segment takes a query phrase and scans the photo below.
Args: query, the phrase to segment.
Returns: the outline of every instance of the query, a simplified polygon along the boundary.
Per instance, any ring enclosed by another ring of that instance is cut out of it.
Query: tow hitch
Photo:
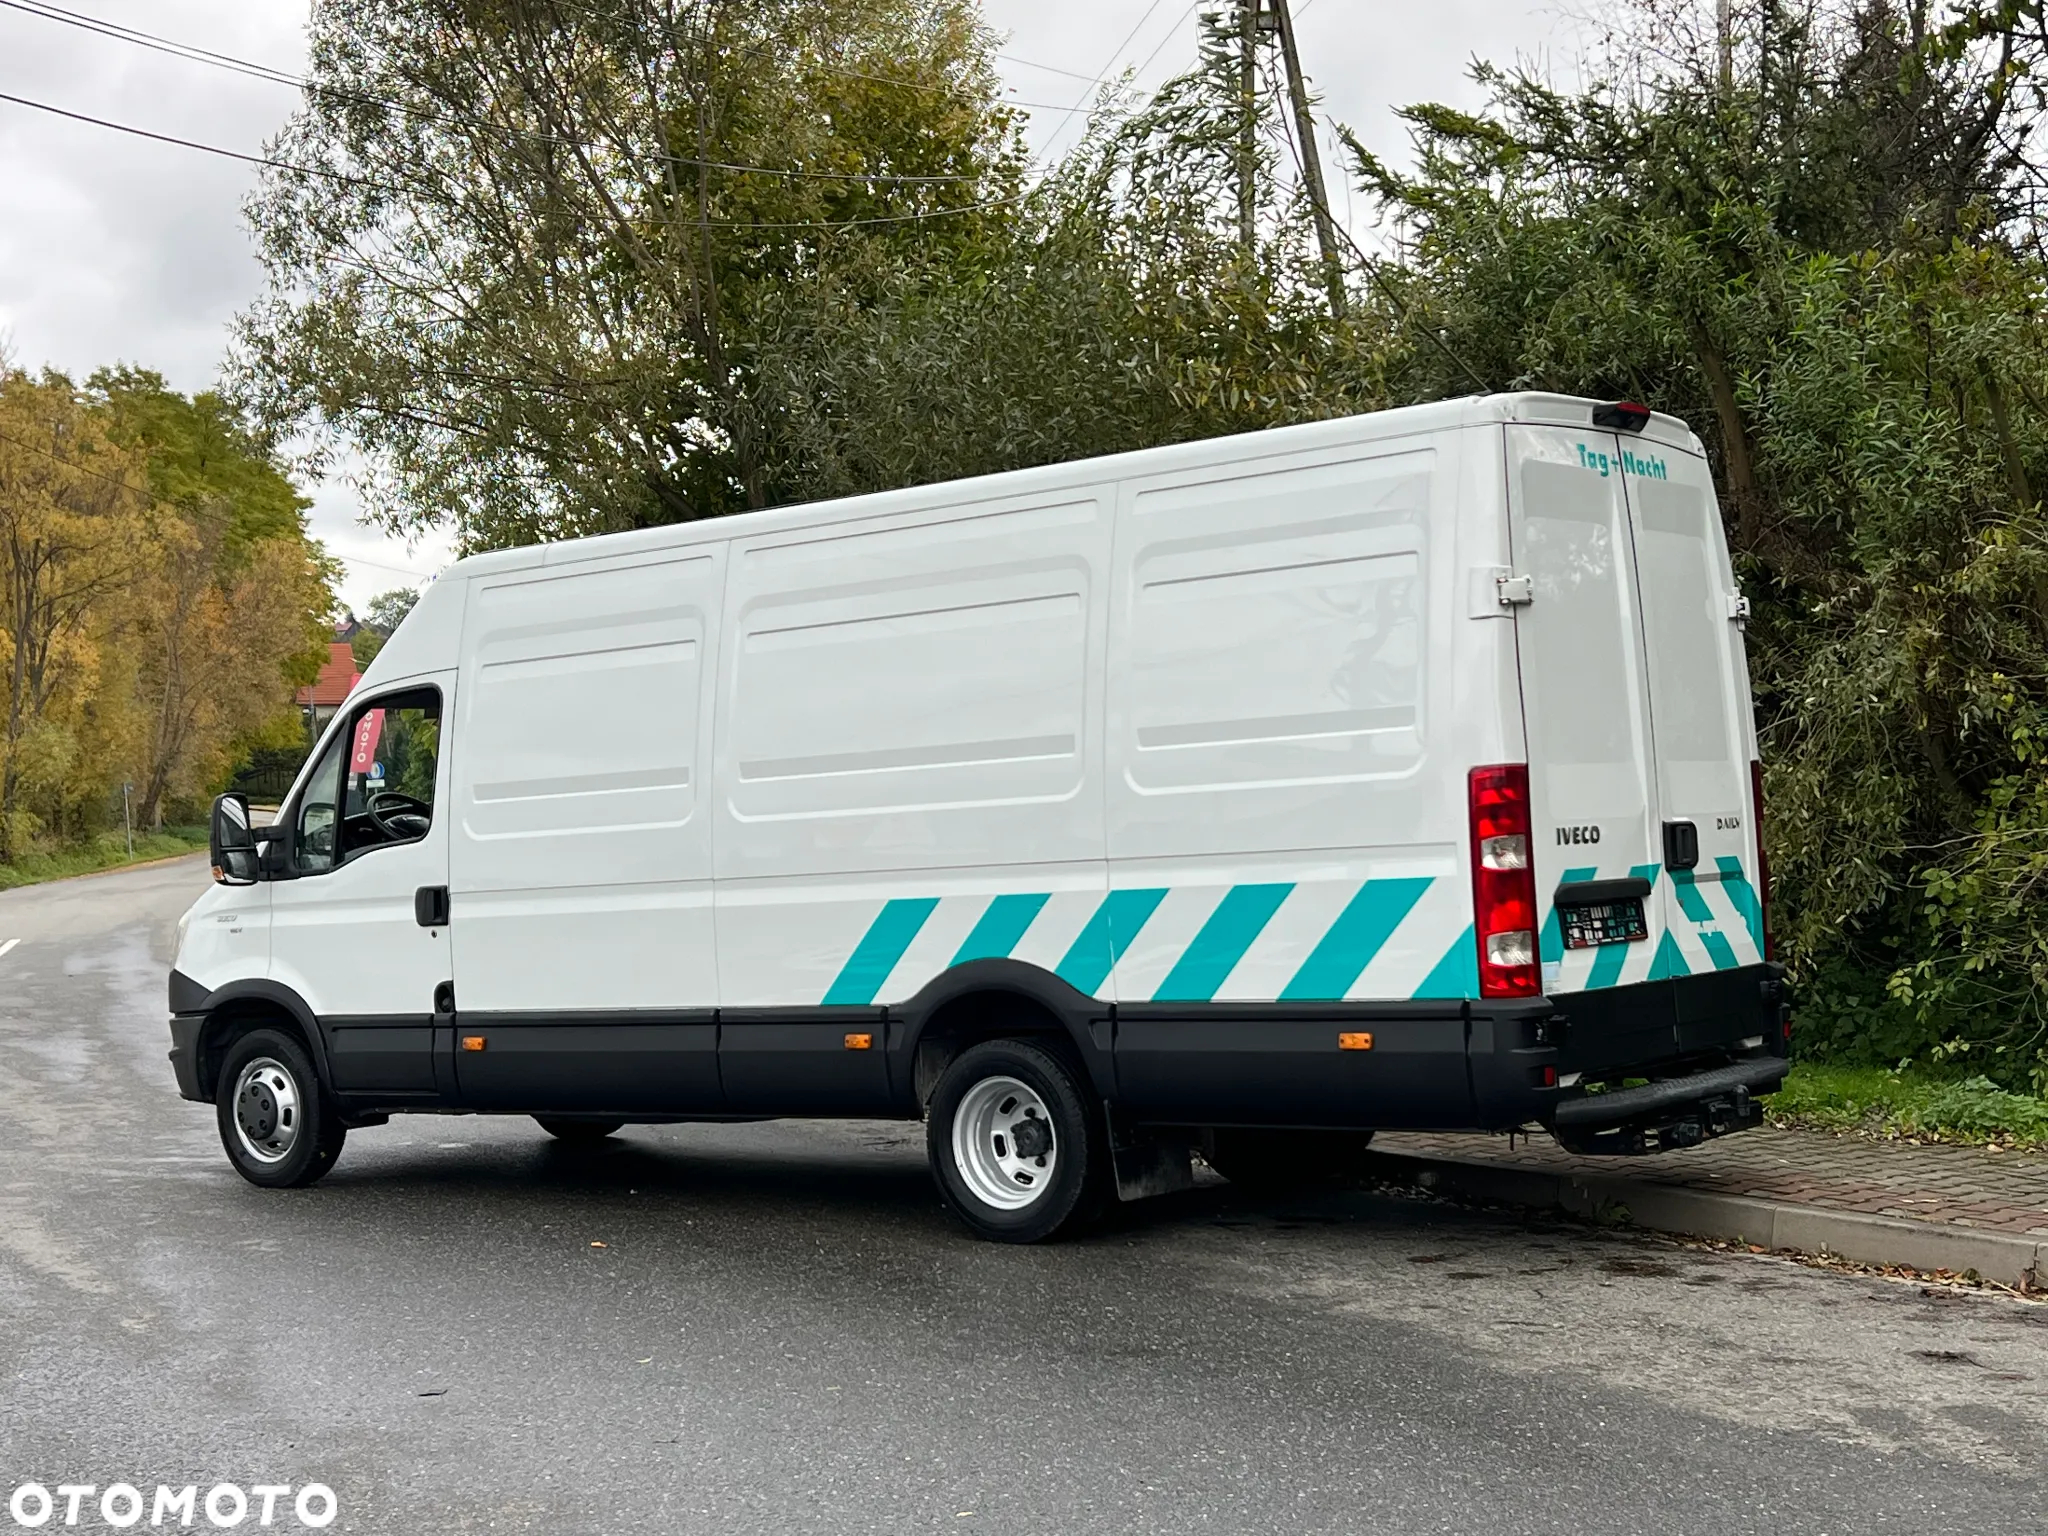
[[[1696,1146],[1708,1139],[1761,1125],[1764,1113],[1752,1094],[1776,1089],[1788,1068],[1784,1059],[1772,1057],[1619,1091],[1588,1095],[1558,1104],[1550,1129],[1564,1150],[1583,1155],[1639,1155]]]

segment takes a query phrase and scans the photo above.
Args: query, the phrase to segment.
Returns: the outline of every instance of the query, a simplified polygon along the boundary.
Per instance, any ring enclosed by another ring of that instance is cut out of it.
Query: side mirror
[[[213,877],[217,883],[232,885],[254,884],[258,875],[257,849],[246,796],[236,793],[225,793],[215,800],[211,817],[209,847]]]

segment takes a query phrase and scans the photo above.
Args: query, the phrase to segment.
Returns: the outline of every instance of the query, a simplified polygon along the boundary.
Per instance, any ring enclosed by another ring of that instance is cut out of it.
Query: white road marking
[[[0,941],[0,957],[3,957],[21,941],[17,938]]]

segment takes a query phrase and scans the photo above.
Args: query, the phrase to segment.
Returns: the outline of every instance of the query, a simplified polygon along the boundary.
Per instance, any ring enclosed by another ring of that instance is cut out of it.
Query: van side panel
[[[950,504],[736,543],[727,592],[732,624],[719,699],[716,864],[725,1083],[734,1110],[773,1100],[790,1051],[805,1051],[776,1009],[846,1010],[808,1027],[845,1081],[848,1107],[880,1107],[884,1052],[847,1053],[843,1034],[886,1004],[903,1001],[964,955],[1032,957],[1065,974],[1094,967],[1103,936],[1089,927],[1103,889],[1100,728],[1110,504],[1098,490],[1083,488],[980,504]]]
[[[725,552],[719,544],[477,578],[468,609],[455,755],[455,815],[450,878],[459,1001],[465,1032],[487,1037],[486,1051],[457,1053],[456,1070],[466,1103],[522,1109],[617,1107],[714,1110],[720,1103],[715,1055],[716,958],[710,885],[711,839],[705,775]]]
[[[1470,914],[1464,874],[1461,733],[1436,703],[1448,683],[1457,495],[1455,435],[1359,444],[1132,482],[1122,488],[1115,554],[1106,739],[1110,888],[1131,910],[1113,974],[1119,1100],[1136,1112],[1336,1124],[1414,1113],[1422,1124],[1461,1123],[1470,1116],[1461,1007],[1409,1009],[1416,996],[1462,997]],[[1338,1053],[1345,1004],[1378,1008],[1373,1052]]]

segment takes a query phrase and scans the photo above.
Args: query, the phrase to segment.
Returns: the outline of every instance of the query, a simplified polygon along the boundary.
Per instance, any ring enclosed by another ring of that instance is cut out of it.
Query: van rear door
[[[1667,925],[1651,704],[1629,511],[1615,433],[1514,425],[1506,431],[1511,550],[1516,574],[1530,580],[1530,602],[1516,608],[1516,630],[1527,737],[1544,991],[1555,995],[1648,980]],[[1643,1019],[1644,1040],[1610,1042],[1620,1057],[1652,1059],[1676,1046],[1669,1013],[1659,1023]]]
[[[1760,919],[1749,867],[1747,672],[1733,610],[1735,588],[1707,466],[1699,456],[1657,442],[1595,429],[1509,426],[1510,543],[1517,573],[1531,578],[1532,602],[1517,609],[1517,635],[1530,762],[1545,991],[1571,993],[1735,968],[1761,960]],[[1669,1022],[1641,1027],[1690,1049],[1683,1006]],[[1649,885],[1640,916],[1610,894]],[[1618,1059],[1655,1042],[1614,1042]]]
[[[1664,884],[1672,910],[1652,971],[1655,976],[1696,975],[1761,962],[1761,916],[1752,881],[1749,761],[1753,753],[1746,662],[1737,623],[1737,593],[1707,464],[1695,455],[1620,439],[1623,483],[1631,512],[1650,688],[1657,801],[1666,832]],[[1690,1046],[1681,1009],[1680,1046]]]

